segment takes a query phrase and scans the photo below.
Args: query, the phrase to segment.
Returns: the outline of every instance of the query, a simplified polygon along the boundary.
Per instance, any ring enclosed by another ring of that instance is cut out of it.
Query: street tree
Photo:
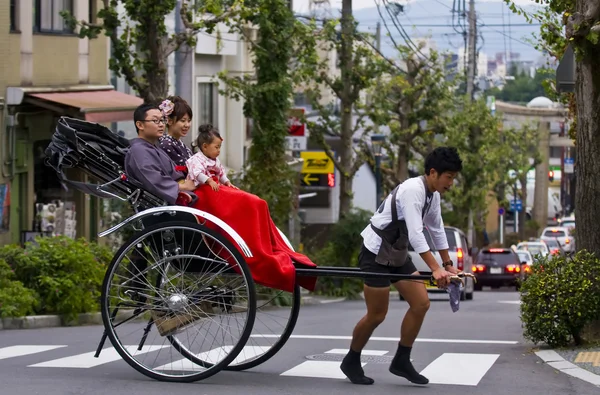
[[[445,115],[452,110],[456,102],[453,88],[455,81],[447,80],[443,62],[439,61],[438,54],[432,51],[426,58],[406,47],[399,47],[399,58],[404,60],[406,70],[399,72],[390,67],[390,73],[371,89],[371,98],[372,106],[369,117],[376,126],[385,126],[390,130],[385,146],[388,159],[382,168],[386,190],[390,190],[409,177],[409,162],[417,152],[423,158],[432,148],[436,138],[443,134]]]
[[[548,53],[560,60],[568,44],[574,50],[576,61],[576,78],[574,94],[569,102],[569,107],[573,128],[571,136],[575,139],[576,162],[575,171],[578,186],[575,197],[577,224],[577,249],[586,250],[600,256],[600,223],[597,219],[600,215],[600,202],[597,198],[597,192],[600,188],[598,160],[600,156],[600,113],[597,108],[600,101],[600,80],[598,72],[600,68],[600,2],[596,0],[537,0],[548,9],[548,18],[541,18],[540,46],[548,49]],[[514,12],[525,13],[519,8],[510,0],[505,0]]]
[[[252,120],[252,144],[250,148],[242,182],[242,187],[266,200],[275,223],[280,227],[287,223],[294,204],[293,200],[296,180],[294,171],[286,164],[285,145],[288,128],[287,124],[293,91],[294,81],[290,69],[294,52],[295,42],[309,33],[309,28],[296,20],[286,0],[251,0],[245,2],[238,15],[238,20],[230,24],[232,29],[240,33],[249,44],[253,57],[254,71],[241,77],[230,77],[227,72],[220,73],[218,77],[222,82],[222,92],[233,98],[243,100],[243,110],[246,117]],[[256,38],[253,37],[252,31],[256,31]]]
[[[461,97],[462,103],[450,112],[446,121],[444,137],[438,145],[456,146],[463,162],[463,169],[459,174],[454,186],[448,193],[444,194],[444,200],[451,205],[454,212],[464,214],[457,217],[457,226],[466,229],[469,225],[469,217],[466,213],[473,213],[473,231],[482,230],[482,222],[475,219],[484,217],[487,212],[487,206],[488,199],[493,197],[494,188],[499,179],[507,174],[506,158],[508,154],[499,132],[499,123],[497,118],[491,114],[484,100],[469,100],[465,97]]]
[[[194,9],[189,0],[179,0],[181,4],[179,15],[184,27],[183,31],[174,33],[168,32],[166,24],[167,17],[175,10],[178,0],[102,0],[103,7],[97,13],[97,23],[76,19],[68,10],[60,13],[70,28],[77,31],[80,38],[96,39],[103,34],[110,38],[111,52],[109,67],[117,77],[124,77],[128,85],[132,87],[145,102],[155,102],[166,98],[168,94],[168,80],[167,61],[169,56],[183,46],[194,47],[196,36],[199,32],[213,33],[218,23],[227,21],[235,12],[238,7],[235,1],[227,3],[218,0],[203,2],[201,8]],[[198,14],[211,15],[207,18],[196,18]],[[120,15],[120,9],[125,12]]]
[[[313,26],[319,25],[318,34],[307,34],[301,46],[305,52],[296,58],[297,62],[295,70],[298,86],[302,86],[303,92],[318,115],[316,121],[307,121],[307,126],[310,131],[310,139],[320,145],[334,163],[340,174],[340,217],[345,216],[352,208],[352,197],[353,180],[356,173],[366,160],[368,148],[363,138],[373,130],[373,125],[366,122],[373,107],[366,95],[368,88],[374,86],[384,71],[389,69],[389,61],[383,58],[370,41],[357,31],[357,27],[352,14],[352,0],[343,0],[340,29],[336,20],[310,21]],[[328,136],[339,139],[338,149],[336,153],[327,141]],[[339,62],[335,62],[340,72],[331,67],[331,57],[339,53]],[[327,96],[330,91],[334,98],[332,102],[326,102],[323,98]]]
[[[527,176],[528,172],[538,166],[541,162],[542,158],[539,148],[539,130],[533,125],[524,124],[519,128],[507,128],[501,131],[501,138],[502,146],[498,148],[506,154],[504,164],[506,173],[498,179],[495,189],[498,194],[498,201],[502,204],[508,203],[505,198],[505,191],[510,190],[512,196],[521,200],[523,209],[518,214],[518,233],[521,240],[525,239],[526,219],[526,204],[528,196],[527,185]]]

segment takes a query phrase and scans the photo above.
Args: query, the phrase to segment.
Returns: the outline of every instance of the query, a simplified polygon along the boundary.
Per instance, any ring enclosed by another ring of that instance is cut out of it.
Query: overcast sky
[[[356,10],[363,8],[368,8],[377,6],[375,0],[353,0],[353,9]],[[309,10],[309,0],[293,0],[294,4],[294,10],[299,13],[307,13]],[[535,2],[532,0],[514,0],[516,4],[521,6],[526,5],[535,5]],[[330,0],[331,8],[341,8],[341,0]],[[397,3],[414,3],[420,0],[401,0]],[[500,2],[503,0],[476,0],[476,2]],[[454,2],[451,0],[439,0],[450,5]]]

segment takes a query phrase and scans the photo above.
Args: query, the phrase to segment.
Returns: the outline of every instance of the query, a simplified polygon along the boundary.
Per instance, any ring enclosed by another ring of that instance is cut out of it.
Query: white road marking
[[[360,355],[378,356],[382,356],[388,353],[390,351],[384,350],[363,350]],[[334,349],[327,351],[324,353],[329,354],[340,354],[345,355],[348,353],[348,349]]]
[[[497,301],[497,303],[506,304],[521,304],[521,301],[520,300],[514,301],[512,300],[508,300],[510,301]]]
[[[191,360],[184,358],[161,366],[153,369],[155,370],[170,371],[201,371],[205,369],[202,366],[194,364]],[[229,345],[227,346],[219,347],[203,353],[197,354],[198,359],[213,364],[215,364],[221,361],[231,350],[233,346]],[[250,359],[267,351],[271,347],[249,346],[245,346],[235,359],[229,364],[231,365],[240,363]]]
[[[470,386],[477,386],[480,381],[493,365],[500,355],[498,354],[479,354],[457,353],[444,353],[439,357],[428,365],[424,370],[419,373],[428,378],[431,384],[459,385]],[[452,369],[447,368],[452,365]]]
[[[5,359],[22,356],[34,354],[52,350],[60,348],[67,347],[66,345],[17,345],[1,348],[0,349],[0,360]]]
[[[89,368],[116,361],[122,359],[115,348],[111,347],[102,350],[102,351],[98,358],[94,357],[96,351],[71,356],[52,360],[36,364],[30,365],[27,367],[42,367],[65,368]],[[127,346],[128,352],[134,356],[143,354],[161,349],[168,346],[164,345],[158,346],[152,345],[150,346],[144,346],[141,351],[138,351],[138,346]]]
[[[518,344],[518,341],[494,340],[479,340],[457,339],[429,338],[417,338],[415,342],[434,343],[450,343],[473,344],[498,344],[511,345]],[[291,335],[289,339],[300,339],[323,340],[352,340],[351,336],[318,335],[317,335]],[[396,337],[371,337],[369,341],[383,341],[398,342],[400,339]],[[259,334],[261,335],[251,335],[251,337],[274,338],[278,338],[280,335]]]

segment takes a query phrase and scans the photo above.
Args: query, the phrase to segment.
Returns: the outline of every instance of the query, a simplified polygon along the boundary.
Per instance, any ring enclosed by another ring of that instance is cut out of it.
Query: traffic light
[[[549,181],[552,182],[554,181],[554,173],[551,169],[548,173]]]

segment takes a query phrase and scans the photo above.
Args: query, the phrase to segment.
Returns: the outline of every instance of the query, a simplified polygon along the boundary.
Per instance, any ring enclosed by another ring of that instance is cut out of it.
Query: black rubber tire
[[[217,232],[202,225],[189,222],[163,222],[146,228],[140,232],[135,234],[117,251],[108,267],[102,286],[101,301],[101,313],[106,333],[113,346],[125,361],[141,374],[159,381],[174,382],[193,382],[206,379],[217,373],[234,360],[241,351],[249,338],[253,328],[256,311],[256,294],[254,282],[245,260],[236,247],[223,236]],[[176,228],[192,228],[205,233],[216,239],[225,246],[238,262],[243,275],[246,279],[248,290],[248,318],[239,341],[227,356],[215,366],[207,366],[207,370],[202,372],[183,377],[171,377],[158,374],[138,364],[122,347],[110,323],[110,314],[107,303],[108,287],[117,261],[126,250],[144,236],[158,229]]]

